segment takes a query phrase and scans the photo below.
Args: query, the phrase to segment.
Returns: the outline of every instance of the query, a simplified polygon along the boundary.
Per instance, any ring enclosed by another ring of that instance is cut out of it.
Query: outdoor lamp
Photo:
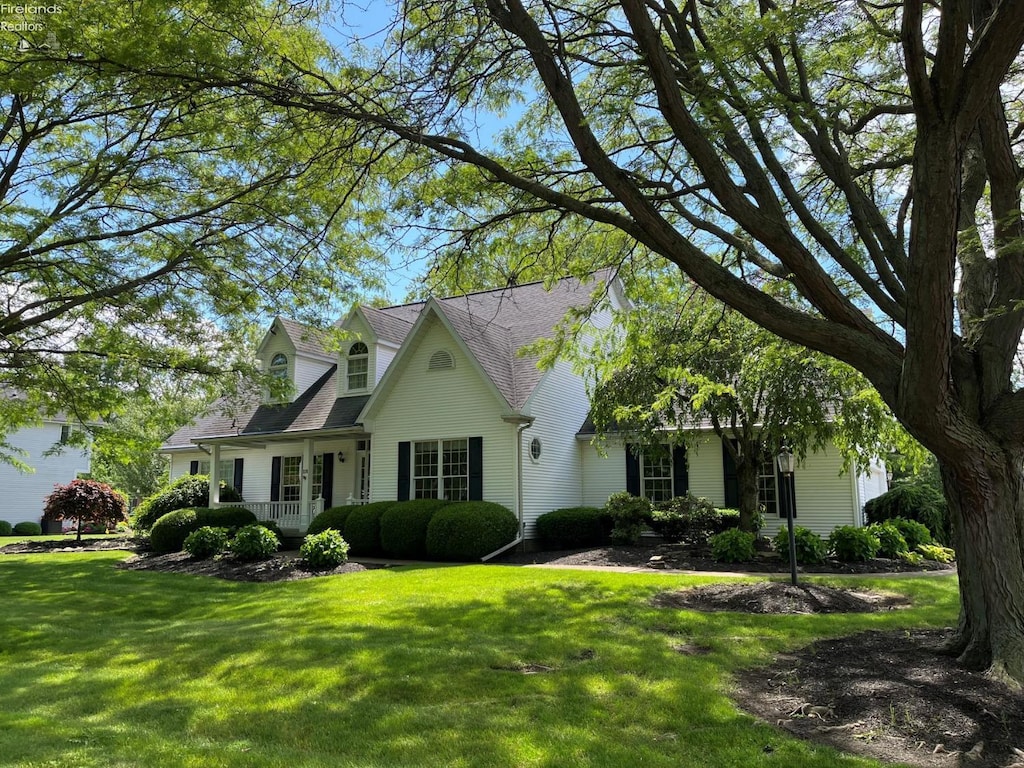
[[[793,454],[787,446],[783,444],[776,458],[779,472],[784,475],[790,475],[794,472],[795,466],[795,458]]]
[[[778,470],[783,477],[782,481],[785,485],[785,492],[781,501],[785,501],[785,511],[787,520],[791,581],[794,586],[798,584],[794,523],[793,518],[794,514],[793,497],[794,488],[792,483],[795,466],[795,457],[788,447],[784,444],[781,448],[776,458]]]

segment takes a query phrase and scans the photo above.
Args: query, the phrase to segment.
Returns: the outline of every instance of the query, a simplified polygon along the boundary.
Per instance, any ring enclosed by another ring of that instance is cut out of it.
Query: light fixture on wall
[[[338,451],[337,456],[339,463],[344,463],[345,461],[345,456],[343,451]]]

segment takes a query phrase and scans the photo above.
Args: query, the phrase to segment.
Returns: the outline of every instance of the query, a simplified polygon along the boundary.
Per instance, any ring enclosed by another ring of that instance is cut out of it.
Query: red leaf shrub
[[[49,521],[58,521],[68,519],[78,520],[78,538],[80,541],[83,525],[92,523],[108,529],[127,519],[127,502],[123,495],[106,484],[97,481],[76,479],[65,485],[55,485],[54,490],[46,499],[43,515],[43,519]]]

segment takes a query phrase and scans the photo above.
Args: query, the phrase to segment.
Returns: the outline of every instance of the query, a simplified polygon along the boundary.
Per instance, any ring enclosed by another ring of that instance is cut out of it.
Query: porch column
[[[300,516],[301,524],[305,526],[310,522],[308,518],[312,500],[313,469],[314,457],[312,439],[307,438],[303,442],[303,448],[301,469],[300,502]]]
[[[209,507],[216,507],[220,501],[220,479],[218,474],[220,458],[220,444],[214,443],[211,447],[211,455],[209,479]]]

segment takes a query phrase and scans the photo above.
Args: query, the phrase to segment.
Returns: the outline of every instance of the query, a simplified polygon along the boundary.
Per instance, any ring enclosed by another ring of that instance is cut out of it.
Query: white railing
[[[324,500],[320,498],[314,500],[304,507],[302,501],[250,502],[243,502],[237,505],[250,510],[258,520],[275,522],[283,530],[297,530],[301,533],[305,532],[313,518],[324,510]],[[220,506],[227,506],[223,502]]]
[[[350,494],[346,500],[346,506],[359,505],[364,505],[369,503],[369,499],[365,498],[357,498]]]

